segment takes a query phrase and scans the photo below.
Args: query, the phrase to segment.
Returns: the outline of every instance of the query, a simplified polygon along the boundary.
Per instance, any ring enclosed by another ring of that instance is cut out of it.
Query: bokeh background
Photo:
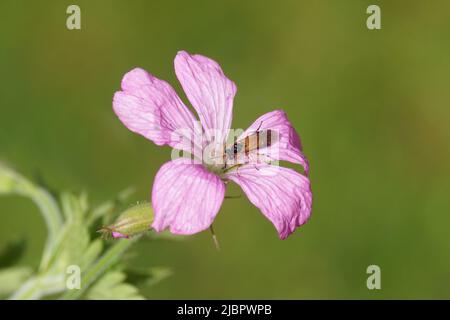
[[[226,73],[239,87],[234,106],[233,128],[246,128],[260,115],[276,108],[284,108],[301,136],[305,152],[310,159],[314,206],[311,220],[285,241],[279,240],[274,228],[235,186],[229,189],[230,195],[243,195],[240,199],[226,200],[214,225],[223,250],[217,253],[208,231],[191,237],[184,241],[164,242],[140,241],[133,250],[133,263],[139,266],[170,266],[175,274],[160,284],[144,290],[147,298],[254,298],[258,299],[359,298],[450,298],[450,147],[450,2],[444,0],[422,1],[337,1],[333,0],[251,1],[28,1],[2,0],[0,6],[0,160],[58,190],[87,191],[93,204],[109,199],[127,186],[135,186],[137,191],[132,200],[149,200],[153,179],[159,167],[171,158],[169,147],[159,147],[126,129],[112,112],[112,97],[126,71],[139,66],[170,82],[187,103],[173,71],[173,58],[180,49],[209,56],[218,61]],[[1,197],[0,202],[0,248],[13,238],[26,237],[28,244],[22,264],[37,265],[45,239],[45,226],[33,204],[24,199]],[[366,267],[372,264],[380,265],[382,273],[382,290],[369,291],[366,287]],[[382,30],[371,31],[366,28],[366,7],[371,4],[381,5]],[[81,6],[82,30],[66,30],[66,7],[73,3]]]

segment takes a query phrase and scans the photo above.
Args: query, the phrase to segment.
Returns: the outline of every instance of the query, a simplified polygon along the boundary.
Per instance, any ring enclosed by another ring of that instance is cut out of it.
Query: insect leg
[[[256,131],[257,133],[259,131],[262,125],[263,121],[261,121]]]

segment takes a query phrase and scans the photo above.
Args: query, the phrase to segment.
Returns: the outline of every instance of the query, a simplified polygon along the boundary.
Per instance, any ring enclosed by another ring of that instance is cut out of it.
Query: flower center
[[[219,175],[223,174],[226,168],[223,150],[220,150],[220,148],[208,149],[210,148],[206,148],[203,152],[203,157],[202,162],[205,168],[209,171],[215,174]]]

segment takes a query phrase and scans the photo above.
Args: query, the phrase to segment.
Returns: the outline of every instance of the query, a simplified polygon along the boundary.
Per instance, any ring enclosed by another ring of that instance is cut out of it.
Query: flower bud
[[[152,222],[154,217],[152,208],[150,203],[142,203],[134,206],[128,209],[121,214],[112,225],[106,226],[97,231],[105,235],[110,235],[114,238],[128,238],[135,235],[148,231],[151,227]]]

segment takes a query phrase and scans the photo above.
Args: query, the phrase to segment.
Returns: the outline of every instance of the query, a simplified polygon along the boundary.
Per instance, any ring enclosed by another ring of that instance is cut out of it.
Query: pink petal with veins
[[[187,97],[198,114],[205,131],[206,139],[210,142],[214,141],[220,144],[225,142],[231,125],[232,118],[233,100],[236,93],[236,87],[234,83],[225,76],[220,66],[213,60],[201,55],[191,55],[184,51],[180,51],[177,55],[174,62],[175,70],[177,76],[185,92]]]
[[[118,117],[128,129],[145,137],[151,140],[158,145],[169,145],[174,148],[187,151],[192,152],[191,142],[195,140],[196,134],[195,129],[196,119],[189,110],[183,103],[170,85],[166,82],[156,78],[144,70],[139,68],[135,68],[129,72],[123,77],[122,84],[122,91],[116,92],[113,101],[113,108]]]
[[[228,173],[226,177],[241,186],[241,187],[249,199],[275,226],[281,239],[285,239],[299,226],[305,223],[311,215],[312,195],[309,179],[292,169],[264,164],[262,165],[247,165],[238,169]]]
[[[192,164],[189,159],[180,158],[176,160],[168,162],[161,167],[155,178],[152,193],[152,204],[154,211],[154,220],[152,227],[159,232],[169,227],[171,233],[188,235],[202,231],[208,228],[212,223],[219,210],[224,198],[225,190],[225,185],[217,175],[208,171],[200,164]]]
[[[247,136],[259,130],[260,132],[264,130],[270,129],[277,132],[279,141],[269,148],[257,150],[259,154],[265,155],[272,160],[282,160],[300,164],[302,165],[307,175],[309,171],[309,164],[304,154],[303,155],[300,139],[297,133],[289,121],[285,112],[281,110],[276,110],[265,114],[258,118],[237,140],[242,140]]]

